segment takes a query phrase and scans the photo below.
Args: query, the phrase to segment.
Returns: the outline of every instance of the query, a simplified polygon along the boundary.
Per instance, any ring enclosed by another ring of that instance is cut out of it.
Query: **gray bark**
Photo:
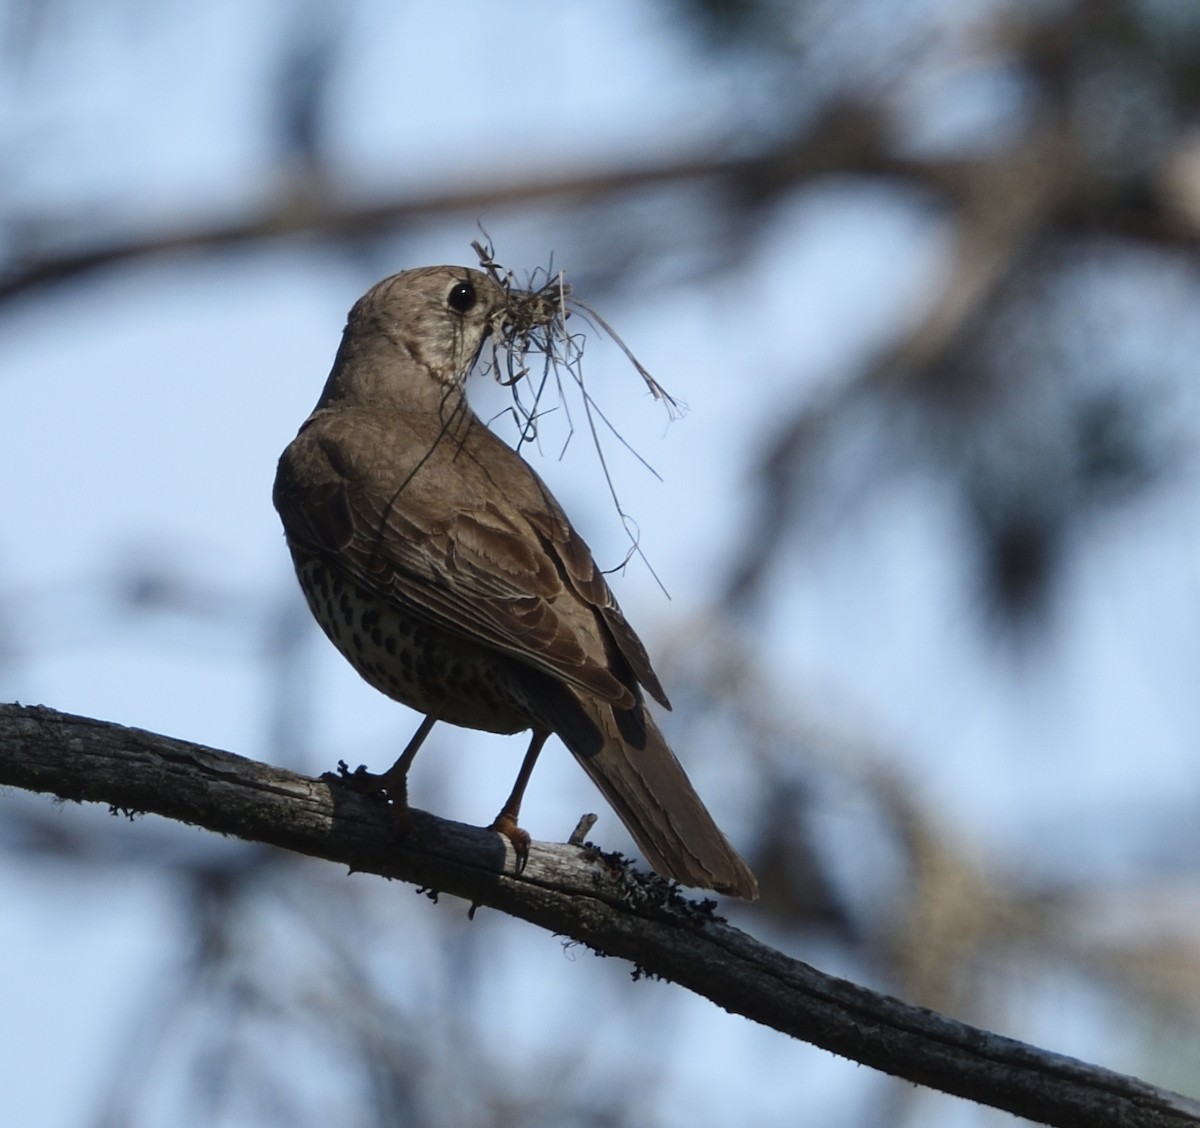
[[[1200,1124],[1200,1104],[1144,1082],[985,1031],[828,975],[763,944],[716,916],[712,902],[688,902],[668,883],[588,847],[534,842],[523,874],[515,875],[512,848],[497,834],[414,811],[412,832],[398,842],[385,803],[339,786],[186,741],[39,707],[0,704],[0,785],[153,814],[403,881],[499,910],[632,963],[645,974],[674,981],[733,1012],[876,1069],[1043,1123],[1073,1128],[1169,1128]]]

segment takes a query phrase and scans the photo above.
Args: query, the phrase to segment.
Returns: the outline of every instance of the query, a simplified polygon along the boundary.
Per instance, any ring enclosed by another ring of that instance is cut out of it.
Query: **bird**
[[[301,588],[317,623],[355,670],[375,689],[425,715],[394,766],[374,779],[401,813],[407,810],[407,773],[420,746],[437,722],[498,734],[532,733],[512,792],[490,827],[511,839],[522,870],[531,840],[518,821],[523,794],[542,747],[553,733],[560,738],[615,811],[654,870],[685,885],[754,900],[758,893],[755,876],[715,823],[646,707],[646,695],[668,710],[671,705],[642,642],[626,620],[588,546],[536,471],[477,417],[467,401],[466,382],[488,338],[521,319],[550,320],[537,296],[472,267],[440,266],[404,270],[374,285],[351,309],[335,359],[317,404],[279,460],[272,494]]]

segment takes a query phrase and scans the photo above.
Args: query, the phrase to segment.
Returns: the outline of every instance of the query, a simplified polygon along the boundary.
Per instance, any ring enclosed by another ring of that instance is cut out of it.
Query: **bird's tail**
[[[749,900],[757,898],[757,882],[752,872],[719,829],[693,787],[684,770],[648,713],[643,711],[646,733],[645,746],[635,748],[622,736],[610,706],[593,700],[581,703],[605,738],[598,751],[582,751],[567,745],[622,821],[653,868],[658,872],[687,886],[707,888]]]

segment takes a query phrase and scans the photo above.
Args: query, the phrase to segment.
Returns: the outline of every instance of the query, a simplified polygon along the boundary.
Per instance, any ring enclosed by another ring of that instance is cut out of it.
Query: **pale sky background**
[[[270,756],[262,641],[271,617],[300,600],[269,493],[276,460],[319,394],[349,306],[379,275],[411,266],[472,261],[473,226],[455,221],[417,232],[382,270],[315,244],[251,249],[217,259],[164,258],[105,273],[8,306],[0,316],[4,440],[0,445],[0,612],[8,654],[0,653],[0,696],[154,730],[260,758]],[[869,731],[928,806],[1014,873],[1070,871],[1084,853],[1119,877],[1195,846],[1196,734],[1200,720],[1200,489],[1192,457],[1185,477],[1090,531],[1068,563],[1050,642],[1018,659],[981,634],[959,517],[927,479],[899,474],[815,542],[792,545],[793,565],[762,621],[746,625],[786,700],[830,728]],[[782,398],[817,389],[918,311],[942,268],[948,236],[931,213],[877,191],[832,184],[779,214],[744,267],[720,280],[644,287],[601,309],[648,368],[690,411],[669,426],[615,346],[595,338],[585,355],[588,385],[663,481],[617,457],[618,486],[671,601],[637,562],[613,582],[625,611],[656,654],[711,602],[746,514],[747,482]],[[363,4],[336,102],[339,174],[368,193],[454,189],[486,168],[499,175],[687,149],[736,125],[741,88],[729,74],[709,74],[652,3],[490,5],[476,0],[450,6]],[[24,153],[0,190],[32,210],[90,202],[112,227],[234,213],[275,188],[261,162],[263,123],[246,119],[263,44],[277,32],[276,4],[74,6],[68,35],[22,76],[0,69],[0,142]],[[525,926],[483,914],[473,926],[494,932],[487,998],[527,1017],[503,1054],[518,1072],[531,1046],[554,1045],[574,1023],[587,1061],[662,1062],[653,1111],[660,1125],[845,1123],[878,1080],[864,1070],[728,1015],[665,984],[626,985],[627,974]],[[120,1042],[181,957],[173,890],[117,868],[74,876],[6,854],[0,866],[0,954],[7,971],[0,1033],[0,1083],[7,1124],[66,1128],[84,1122]],[[416,718],[368,689],[311,626],[312,715],[302,768],[320,772],[343,756],[385,767]],[[449,817],[485,823],[508,790],[522,743],[440,728],[415,766],[412,800]],[[1053,998],[1016,979],[1005,1032],[1126,1071],[1144,1070],[1115,1013],[1082,982],[1058,982]],[[137,559],[186,563],[189,578],[230,602],[224,623],[129,616],[115,603],[115,580]],[[532,457],[605,566],[621,559],[622,533],[582,434],[563,460]],[[522,816],[535,838],[563,838],[598,798],[560,748],[540,765]],[[928,107],[917,131],[942,142],[986,128],[1018,95],[985,74]],[[543,224],[482,215],[504,265],[527,271],[553,258],[571,277],[570,234],[553,212]],[[433,952],[429,914],[462,914],[446,900],[436,909],[398,887],[381,925],[398,929],[392,976],[403,984]],[[1155,277],[1161,321],[1175,332],[1181,371],[1200,353],[1194,278]],[[693,776],[735,842],[753,838],[738,799],[736,747],[729,762],[698,762]],[[929,1124],[960,1126],[1007,1122],[959,1101],[931,1101]],[[609,1007],[571,1019],[584,973],[612,980]],[[947,14],[932,2],[890,7],[915,39]],[[1132,318],[1126,346],[1135,372],[1154,319]],[[617,819],[603,809],[596,840],[625,844]],[[1142,810],[1178,811],[1147,840]],[[1196,432],[1195,386],[1173,409]],[[159,841],[143,823],[130,828],[129,850]],[[58,807],[63,826],[106,813]],[[640,1010],[639,1046],[628,1045],[628,1007]],[[749,910],[728,905],[731,918],[756,932]],[[301,939],[278,937],[282,967]],[[504,402],[484,387],[478,403]]]

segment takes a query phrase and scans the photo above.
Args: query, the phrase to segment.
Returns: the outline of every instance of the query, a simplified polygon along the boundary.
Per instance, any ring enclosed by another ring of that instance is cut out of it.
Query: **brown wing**
[[[547,506],[522,512],[531,527],[537,531],[546,551],[556,561],[568,586],[600,615],[612,639],[637,680],[658,703],[670,710],[671,705],[653,669],[643,643],[626,620],[585,542],[575,531],[542,482],[530,471],[548,502]]]
[[[320,557],[363,589],[398,602],[416,616],[454,633],[512,655],[624,710],[637,704],[639,680],[657,699],[665,700],[640,642],[626,623],[586,547],[526,463],[477,424],[471,442],[496,444],[484,460],[465,456],[462,446],[407,433],[379,434],[363,445],[360,425],[352,447],[341,441],[340,430],[349,420],[332,416],[314,420],[283,454],[276,482],[275,499],[290,542]],[[427,453],[411,466],[397,465],[397,450],[420,450],[423,437]],[[365,448],[389,455],[351,463],[346,452]],[[520,504],[532,492],[542,498],[538,507]],[[390,429],[407,430],[410,423],[393,418]],[[488,466],[485,477],[472,468]]]

